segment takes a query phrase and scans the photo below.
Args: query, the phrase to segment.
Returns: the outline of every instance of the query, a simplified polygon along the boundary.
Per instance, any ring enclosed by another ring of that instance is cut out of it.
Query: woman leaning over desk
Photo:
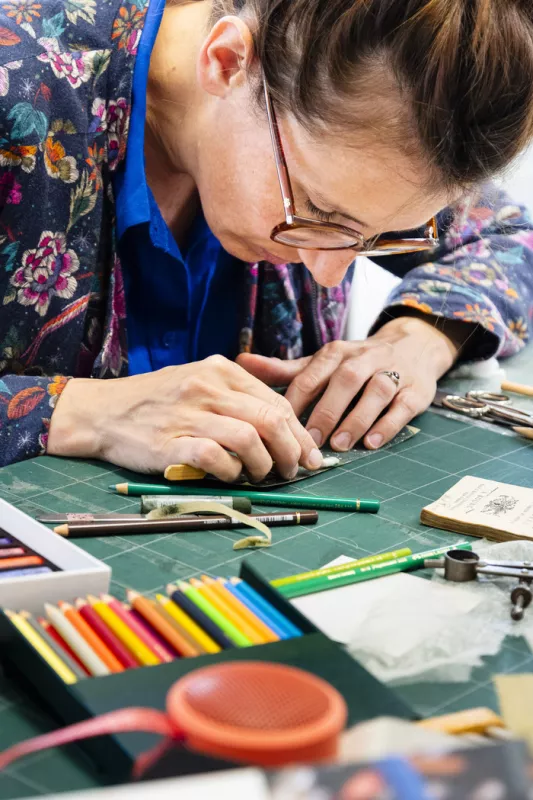
[[[377,448],[431,402],[437,380],[459,357],[473,359],[518,352],[529,336],[533,310],[533,230],[526,213],[485,181],[507,165],[533,137],[533,13],[530,0],[220,0],[164,4],[159,0],[1,0],[0,120],[0,466],[40,454],[101,458],[139,471],[161,471],[170,463],[189,463],[232,481],[244,466],[255,479],[263,477],[275,460],[282,475],[321,463],[315,446],[334,432],[333,445],[343,451],[363,437],[367,447]],[[341,342],[356,252],[370,254],[403,279],[365,342]],[[304,431],[296,416],[323,389],[325,393]],[[338,426],[343,410],[364,385],[365,391],[353,412]],[[286,400],[268,387],[289,384]]]

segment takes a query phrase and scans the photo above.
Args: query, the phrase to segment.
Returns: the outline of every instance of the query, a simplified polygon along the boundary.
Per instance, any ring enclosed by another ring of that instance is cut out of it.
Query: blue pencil
[[[186,613],[223,649],[230,649],[236,646],[230,639],[201,609],[173,584],[167,585],[167,593],[173,602],[177,605]]]
[[[286,639],[293,638],[286,628],[278,625],[272,615],[268,615],[252,601],[239,584],[235,585],[228,580],[224,580],[224,587],[230,592],[266,625],[281,639]]]
[[[238,587],[245,596],[249,598],[251,602],[265,614],[275,621],[277,625],[283,629],[287,635],[285,638],[293,638],[302,636],[302,632],[269,602],[264,599],[261,595],[248,584],[240,578],[231,578],[232,585]]]

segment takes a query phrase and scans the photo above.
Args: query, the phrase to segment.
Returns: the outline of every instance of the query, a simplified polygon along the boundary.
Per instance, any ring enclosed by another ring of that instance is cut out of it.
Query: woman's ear
[[[197,77],[199,85],[206,91],[213,95],[224,98],[234,89],[243,86],[247,79],[247,73],[254,57],[254,46],[252,34],[247,24],[240,18],[236,16],[226,16],[217,21],[201,47],[197,63]]]

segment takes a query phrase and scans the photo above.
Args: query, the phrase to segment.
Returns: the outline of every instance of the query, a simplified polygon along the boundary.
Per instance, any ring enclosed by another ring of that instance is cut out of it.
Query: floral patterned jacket
[[[0,0],[0,467],[45,452],[51,412],[69,376],[109,378],[127,374],[126,312],[121,267],[116,253],[112,175],[122,164],[126,147],[136,50],[143,26],[145,0]],[[529,336],[533,312],[533,229],[527,215],[494,189],[476,203],[453,216],[447,211],[441,215],[442,244],[429,263],[419,256],[388,259],[383,265],[404,278],[378,323],[410,309],[479,323],[485,333],[472,356],[506,355],[519,351]],[[302,265],[251,264],[243,280],[247,311],[242,323],[241,348],[289,359],[314,352],[328,341],[343,337],[353,267],[337,289],[321,289]]]

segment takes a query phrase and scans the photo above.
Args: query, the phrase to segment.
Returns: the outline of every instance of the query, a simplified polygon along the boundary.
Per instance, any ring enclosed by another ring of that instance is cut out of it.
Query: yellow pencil
[[[265,640],[242,616],[235,611],[233,607],[220,597],[213,587],[197,579],[192,578],[189,583],[196,589],[228,620],[246,637],[254,644],[264,644]]]
[[[9,620],[47,663],[65,683],[70,684],[76,683],[78,679],[74,673],[52,649],[31,625],[23,618],[19,614],[6,610],[5,613]]]
[[[263,643],[279,641],[279,637],[269,628],[237,598],[226,589],[221,579],[216,580],[205,575],[201,575],[202,579],[206,585],[211,587],[216,594],[243,619],[252,627],[261,638]]]
[[[171,618],[175,622],[189,634],[189,635],[196,643],[200,647],[207,653],[216,653],[221,651],[221,648],[212,638],[169,598],[161,594],[157,594],[156,599]]]
[[[161,660],[144,643],[118,616],[108,605],[94,596],[89,595],[87,599],[95,611],[109,628],[143,666],[160,664]]]

